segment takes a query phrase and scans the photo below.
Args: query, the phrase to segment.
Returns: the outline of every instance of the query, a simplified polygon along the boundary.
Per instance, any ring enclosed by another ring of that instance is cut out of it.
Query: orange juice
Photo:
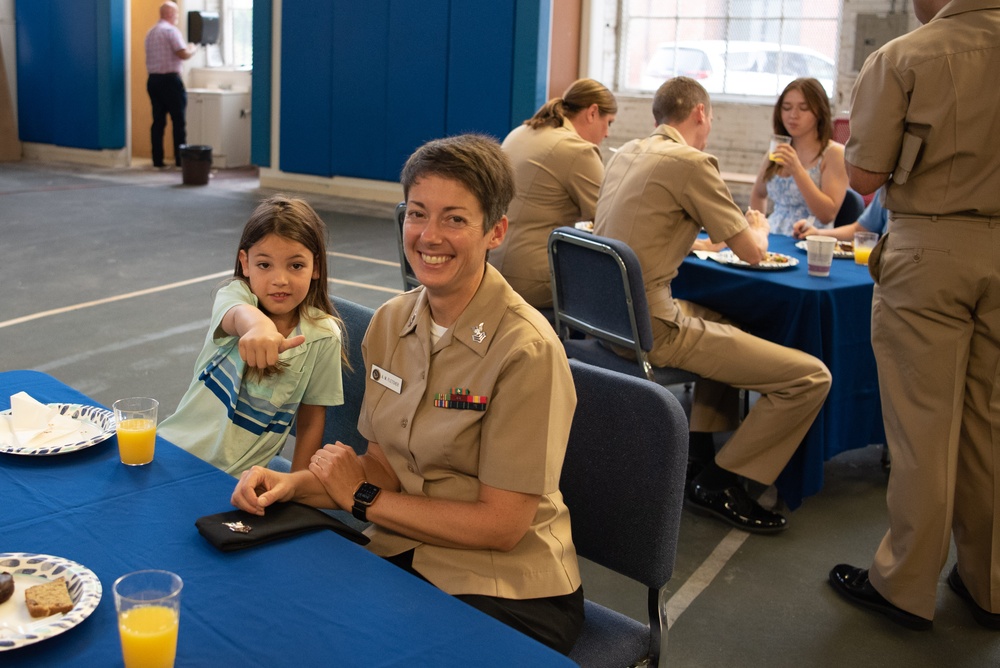
[[[179,620],[176,611],[168,607],[157,605],[149,605],[129,609],[119,614],[119,627],[125,668],[172,668],[175,659]]]
[[[862,265],[867,265],[872,249],[871,247],[860,247],[855,244],[854,253],[854,258],[856,263]]]
[[[120,421],[117,426],[117,435],[121,462],[128,465],[139,465],[146,464],[152,461],[154,455],[156,426],[155,421],[145,419],[133,418]]]

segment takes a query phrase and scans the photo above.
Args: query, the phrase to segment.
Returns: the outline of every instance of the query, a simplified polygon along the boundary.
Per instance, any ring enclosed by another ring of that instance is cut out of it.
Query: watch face
[[[358,502],[367,505],[371,504],[375,499],[381,490],[380,488],[365,481],[354,494],[354,499]]]

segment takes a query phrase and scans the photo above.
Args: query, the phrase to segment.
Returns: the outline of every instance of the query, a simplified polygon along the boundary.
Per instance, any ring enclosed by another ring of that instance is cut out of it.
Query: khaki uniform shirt
[[[719,173],[717,160],[712,156],[687,145],[680,133],[671,126],[661,125],[649,137],[628,142],[610,160],[598,200],[595,222],[595,234],[625,241],[636,253],[641,264],[651,316],[667,320],[676,318],[676,306],[671,298],[670,283],[703,226],[714,243],[724,241],[748,227],[745,216],[733,201],[729,190]]]
[[[925,25],[889,43],[870,56],[863,67],[852,94],[851,135],[845,152],[848,162],[867,171],[882,173],[895,172],[887,188],[886,208],[894,213],[936,215],[957,214],[992,216],[1000,214],[1000,122],[995,74],[1000,66],[1000,3],[995,0],[953,0]],[[898,184],[905,171],[910,171],[906,183]]]
[[[362,345],[368,379],[359,424],[360,434],[380,445],[406,494],[475,502],[481,483],[505,490],[542,495],[530,529],[513,550],[460,549],[424,544],[380,527],[370,527],[370,549],[384,557],[414,549],[413,567],[437,587],[451,594],[477,594],[520,599],[570,594],[581,585],[568,511],[559,490],[559,480],[576,402],[574,384],[563,348],[548,322],[514,292],[494,268],[487,265],[482,285],[464,313],[433,347],[430,338],[431,316],[423,287],[386,302],[375,314]],[[434,397],[460,391],[486,398],[486,410],[436,407]],[[399,394],[372,379],[375,367],[402,380]]]
[[[537,307],[551,306],[552,299],[547,246],[549,233],[557,227],[593,219],[604,168],[598,147],[581,137],[567,118],[562,127],[534,129],[524,124],[510,132],[501,145],[512,161],[515,174],[515,196],[508,210],[509,228],[503,244],[490,252],[490,261],[525,300]]]

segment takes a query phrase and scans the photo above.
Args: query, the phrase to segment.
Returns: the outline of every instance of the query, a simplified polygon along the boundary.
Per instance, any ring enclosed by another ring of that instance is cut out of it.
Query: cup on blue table
[[[833,255],[837,242],[835,238],[829,236],[817,235],[810,235],[806,237],[807,247],[807,256],[808,272],[809,276],[824,277],[829,277],[833,259]]]

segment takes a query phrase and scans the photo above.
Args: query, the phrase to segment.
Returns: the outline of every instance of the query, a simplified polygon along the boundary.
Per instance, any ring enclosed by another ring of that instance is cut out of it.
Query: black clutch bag
[[[243,549],[317,530],[330,529],[360,545],[366,545],[369,541],[368,537],[334,517],[316,508],[295,502],[287,502],[270,505],[262,517],[240,510],[234,510],[198,518],[195,523],[200,534],[219,550],[226,552]]]

